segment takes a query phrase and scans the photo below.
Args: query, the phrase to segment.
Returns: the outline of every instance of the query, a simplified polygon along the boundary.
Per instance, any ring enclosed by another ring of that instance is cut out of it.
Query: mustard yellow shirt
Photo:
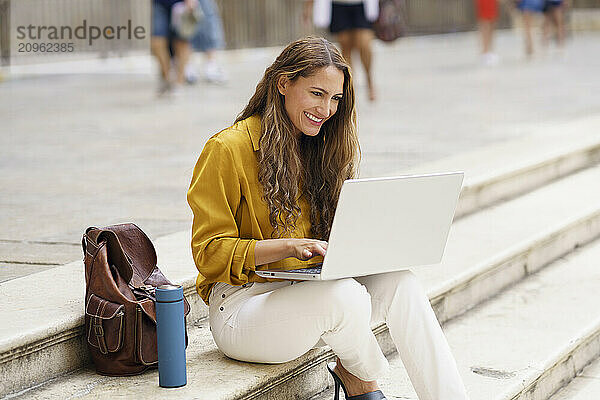
[[[289,258],[276,262],[256,267],[254,261],[254,251],[257,240],[270,239],[273,229],[269,221],[269,214],[267,205],[262,198],[262,186],[258,181],[258,164],[257,159],[261,129],[261,120],[259,116],[251,116],[216,134],[207,141],[196,164],[187,197],[194,216],[193,220],[191,244],[193,257],[199,273],[196,283],[197,292],[207,304],[210,291],[216,282],[223,282],[232,285],[240,285],[250,282],[265,282],[273,280],[259,277],[255,273],[256,269],[297,268],[303,264],[312,263],[321,259],[316,257],[311,260],[303,262],[295,258]],[[296,229],[290,237],[303,238],[310,238],[311,227],[309,217],[309,205],[304,196],[300,195],[297,200],[301,213],[296,223]]]

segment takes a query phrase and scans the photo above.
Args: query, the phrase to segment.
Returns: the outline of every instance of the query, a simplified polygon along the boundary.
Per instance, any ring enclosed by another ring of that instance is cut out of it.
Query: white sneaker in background
[[[199,77],[195,67],[192,63],[188,63],[185,68],[184,74],[185,80],[186,83],[191,85],[195,84],[198,80]]]
[[[204,76],[205,80],[211,83],[218,84],[222,84],[226,83],[227,79],[223,71],[219,65],[214,61],[209,61],[205,63],[204,72]]]
[[[494,66],[498,64],[500,60],[499,56],[495,53],[489,52],[481,55],[481,61],[484,66]]]

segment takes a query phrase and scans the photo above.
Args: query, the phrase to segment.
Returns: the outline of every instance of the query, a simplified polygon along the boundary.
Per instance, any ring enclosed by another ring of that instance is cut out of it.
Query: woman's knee
[[[412,271],[408,270],[404,270],[402,271],[398,271],[393,273],[395,278],[393,279],[396,283],[397,288],[401,288],[408,291],[415,290],[420,290],[420,284],[416,276]]]
[[[371,301],[370,296],[365,287],[355,280],[351,278],[323,282],[323,294],[327,303],[332,306],[344,312],[355,313],[370,313]]]
[[[414,273],[409,270],[404,270],[366,277],[363,283],[366,285],[373,296],[388,303],[397,297],[411,297],[423,295],[423,289]]]
[[[411,297],[409,298],[421,297],[424,295],[424,291],[417,277],[412,271],[408,270],[404,270],[395,272],[389,280],[393,284],[394,297]]]

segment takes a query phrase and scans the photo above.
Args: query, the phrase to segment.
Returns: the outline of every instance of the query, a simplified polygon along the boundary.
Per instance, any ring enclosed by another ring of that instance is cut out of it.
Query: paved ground
[[[191,215],[184,198],[194,164],[206,139],[219,130],[230,125],[249,97],[263,71],[281,49],[251,49],[222,54],[231,81],[223,88],[200,83],[176,98],[156,99],[156,70],[148,56],[107,62],[94,61],[12,70],[0,87],[0,282],[66,263],[81,257],[80,238],[86,226],[135,221],[154,238],[190,227]],[[363,155],[361,176],[391,175],[420,163],[525,135],[541,126],[600,114],[600,33],[576,33],[563,52],[548,50],[527,61],[522,55],[522,42],[516,31],[501,32],[496,45],[503,60],[494,68],[478,65],[476,34],[468,33],[403,39],[390,46],[376,46],[376,77],[380,99],[374,103],[367,103],[363,75],[357,71],[360,133]]]

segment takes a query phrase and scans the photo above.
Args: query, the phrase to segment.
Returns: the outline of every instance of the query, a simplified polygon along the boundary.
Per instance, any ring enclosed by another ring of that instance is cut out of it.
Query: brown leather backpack
[[[154,290],[158,285],[171,284],[156,265],[157,257],[153,244],[142,230],[134,224],[122,224],[101,228],[89,227],[83,236],[82,243],[84,256],[86,287],[85,304],[85,336],[92,359],[99,375],[122,376],[139,374],[149,368],[157,365],[156,312],[154,298]],[[185,316],[190,312],[189,302],[184,298]]]

